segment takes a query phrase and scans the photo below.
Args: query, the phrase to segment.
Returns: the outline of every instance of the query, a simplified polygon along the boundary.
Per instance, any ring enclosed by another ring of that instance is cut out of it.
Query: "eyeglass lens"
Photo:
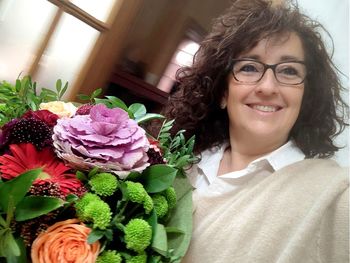
[[[299,62],[284,62],[273,65],[267,65],[258,61],[246,60],[237,60],[234,64],[232,72],[236,80],[241,82],[248,83],[255,83],[261,80],[267,69],[270,68],[274,71],[274,75],[279,83],[293,85],[299,84],[303,82],[306,76],[306,67],[303,63]]]

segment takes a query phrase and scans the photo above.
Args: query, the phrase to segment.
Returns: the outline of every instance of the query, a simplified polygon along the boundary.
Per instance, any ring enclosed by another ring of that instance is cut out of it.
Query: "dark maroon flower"
[[[29,110],[21,117],[26,119],[30,118],[34,118],[42,121],[46,123],[49,127],[53,128],[56,124],[59,117],[59,116],[47,110],[41,110],[33,111]]]
[[[77,115],[89,115],[90,113],[91,108],[95,105],[89,104],[84,104],[82,105],[77,109],[76,114]]]
[[[37,119],[33,117],[25,118],[19,120],[11,126],[8,131],[7,138],[7,144],[31,143],[39,150],[47,146],[52,146],[52,130],[44,121]]]
[[[13,127],[19,120],[20,119],[13,119],[4,125],[0,130],[0,147],[1,151],[0,152],[5,151],[9,148],[7,147],[10,143],[9,138],[11,131]]]

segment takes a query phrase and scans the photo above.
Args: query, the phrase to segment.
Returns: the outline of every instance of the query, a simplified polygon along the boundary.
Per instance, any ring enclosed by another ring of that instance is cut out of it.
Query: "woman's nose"
[[[255,91],[257,93],[266,95],[270,95],[275,94],[279,92],[279,85],[280,85],[275,77],[273,70],[270,68],[268,69],[267,69],[261,80],[260,80],[256,86]]]

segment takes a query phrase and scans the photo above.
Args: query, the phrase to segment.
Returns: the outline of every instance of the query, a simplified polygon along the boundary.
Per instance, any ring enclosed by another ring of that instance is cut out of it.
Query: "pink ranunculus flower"
[[[123,178],[131,171],[142,171],[149,165],[147,153],[149,147],[149,143],[144,130],[133,120],[129,118],[128,113],[123,110],[118,108],[110,109],[102,104],[98,104],[90,109],[90,114],[86,115],[77,115],[71,118],[67,118],[59,119],[54,129],[53,139],[57,154],[61,158],[69,162],[72,167],[79,169],[84,169],[88,170],[94,167],[98,167],[105,171],[110,171],[116,173],[119,177]]]

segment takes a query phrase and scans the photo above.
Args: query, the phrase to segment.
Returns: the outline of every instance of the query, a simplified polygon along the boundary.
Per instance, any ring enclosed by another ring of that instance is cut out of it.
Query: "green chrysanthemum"
[[[169,209],[171,209],[175,208],[177,202],[177,198],[175,190],[173,187],[170,187],[168,188],[163,192],[166,199],[168,203]]]
[[[148,214],[151,212],[154,206],[152,198],[147,194],[145,197],[143,204],[144,210],[145,208],[145,213]]]
[[[158,217],[159,218],[160,218],[164,217],[167,213],[169,209],[168,203],[166,199],[163,195],[159,194],[156,194],[152,196],[153,204],[154,204],[154,208]]]
[[[118,181],[116,177],[110,173],[101,173],[94,175],[89,181],[89,185],[91,186],[91,190],[95,192],[97,194],[101,196],[109,196],[113,195],[116,190],[118,186]]]
[[[97,195],[89,193],[84,195],[81,199],[77,201],[75,206],[77,215],[79,219],[85,222],[93,222],[93,228],[105,229],[109,224],[111,220],[112,216],[111,210],[108,204],[100,199]]]
[[[147,256],[146,254],[142,254],[142,255],[133,256],[127,259],[126,258],[126,263],[146,263],[147,261]]]
[[[75,205],[76,212],[79,218],[83,221],[87,220],[84,217],[84,210],[87,205],[93,202],[97,201],[101,201],[101,200],[97,195],[90,193],[86,193],[83,197],[76,202]]]
[[[96,263],[120,263],[122,262],[122,258],[120,254],[113,250],[106,250],[108,251],[103,251],[101,255],[99,255],[96,261]]]
[[[152,229],[151,227],[145,220],[136,218],[137,219],[131,219],[125,227],[124,231],[125,235],[125,239],[126,247],[138,253],[142,253],[151,243],[152,233]]]
[[[130,201],[141,204],[143,203],[147,194],[147,193],[142,184],[138,182],[126,181],[127,196]]]

